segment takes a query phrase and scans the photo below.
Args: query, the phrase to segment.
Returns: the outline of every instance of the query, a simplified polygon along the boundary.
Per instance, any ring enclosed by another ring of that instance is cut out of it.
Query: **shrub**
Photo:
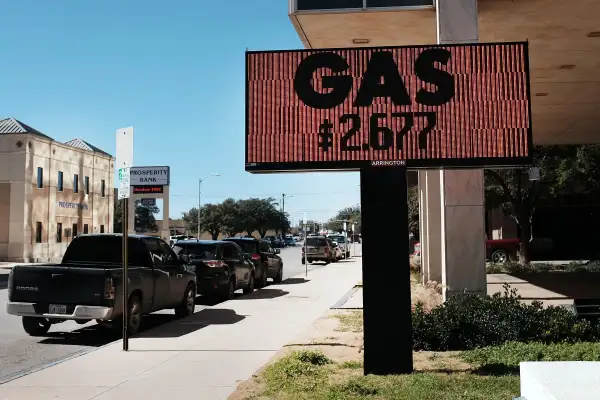
[[[600,343],[578,343],[572,344],[564,343],[556,344],[528,343],[510,342],[500,346],[481,348],[461,353],[461,357],[468,362],[483,367],[494,365],[502,365],[508,367],[518,367],[520,362],[527,361],[600,361]]]
[[[491,274],[504,273],[509,274],[528,273],[551,272],[557,271],[568,272],[600,272],[600,262],[594,262],[587,263],[577,262],[573,262],[566,264],[558,264],[538,263],[526,265],[515,262],[506,262],[508,263],[497,264],[491,263],[486,266],[486,270],[487,274]]]
[[[500,345],[510,341],[551,343],[595,340],[600,338],[600,328],[587,321],[578,319],[575,314],[563,307],[543,307],[542,303],[536,301],[530,305],[521,302],[516,290],[504,285],[504,293],[498,293],[492,296],[482,296],[464,293],[453,296],[444,303],[428,312],[420,305],[416,306],[412,316],[413,328],[413,345],[415,350],[443,351],[450,350],[466,350],[482,347]]]

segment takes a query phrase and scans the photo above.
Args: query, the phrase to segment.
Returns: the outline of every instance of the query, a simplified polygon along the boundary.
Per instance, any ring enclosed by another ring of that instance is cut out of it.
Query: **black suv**
[[[253,293],[255,286],[255,266],[251,259],[247,256],[237,244],[226,241],[198,240],[177,241],[172,248],[176,255],[187,264],[195,267],[198,293],[209,295],[215,294],[225,300],[233,300],[235,291],[242,288],[245,293]]]
[[[250,256],[256,267],[256,271],[257,287],[263,287],[267,285],[267,278],[272,278],[275,283],[280,283],[283,279],[283,261],[279,255],[280,249],[273,249],[269,240],[260,240],[255,238],[241,237],[224,238],[224,241],[233,242],[240,246],[245,253]]]

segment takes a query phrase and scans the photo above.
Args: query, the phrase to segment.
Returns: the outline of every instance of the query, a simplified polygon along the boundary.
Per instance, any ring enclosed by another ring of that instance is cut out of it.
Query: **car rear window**
[[[85,264],[90,267],[98,266],[100,268],[104,268],[105,264],[122,264],[122,244],[123,238],[120,236],[109,235],[103,236],[81,236],[74,238],[68,247],[63,257],[63,263],[72,263]],[[128,259],[130,265],[144,266],[149,260],[149,253],[145,245],[138,239],[129,237],[128,240]]]
[[[345,243],[345,241],[346,241],[344,236],[330,236],[329,238],[334,241],[338,242],[339,243]]]
[[[173,250],[176,255],[189,255],[193,259],[209,260],[213,260],[217,258],[218,254],[218,250],[216,245],[212,244],[200,243],[192,243],[188,244],[182,243],[178,243],[173,246]]]
[[[242,249],[244,253],[255,254],[253,253],[258,253],[257,245],[258,241],[245,240],[225,239],[227,241],[233,242],[239,245]]]
[[[306,243],[307,246],[326,246],[326,239],[322,238],[321,238],[309,237],[311,238],[307,238]]]

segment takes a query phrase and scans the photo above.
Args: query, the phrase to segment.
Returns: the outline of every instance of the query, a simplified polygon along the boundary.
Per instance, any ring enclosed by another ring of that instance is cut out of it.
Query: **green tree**
[[[213,240],[217,240],[219,235],[223,230],[223,224],[222,209],[220,204],[206,204],[200,208],[200,223],[201,231],[209,232],[211,235]]]
[[[566,198],[576,198],[580,204],[585,202],[596,201],[600,198],[600,145],[585,145],[581,146],[543,146],[537,147],[534,156],[534,163],[540,170],[541,182],[530,182],[527,169],[522,168],[510,169],[485,170],[485,186],[486,208],[491,209],[499,207],[508,215],[514,219],[520,228],[520,240],[519,261],[526,264],[531,261],[531,240],[533,236],[532,220],[536,207],[558,205]]]
[[[231,237],[235,236],[237,233],[242,232],[244,228],[241,223],[241,219],[240,208],[239,202],[231,198],[228,198],[220,204],[221,209],[222,223],[222,229],[224,233]]]
[[[347,229],[348,231],[352,230],[352,224],[355,223],[356,232],[361,232],[361,210],[359,204],[354,206],[348,207],[342,209],[332,218],[325,224],[326,229],[341,232],[343,229],[343,221],[347,221]]]
[[[288,217],[288,214],[280,211],[276,210],[272,217],[272,222],[270,223],[271,229],[275,229],[277,233],[284,235],[291,229],[291,224]]]
[[[122,233],[123,231],[123,204],[124,202],[120,200],[115,200],[114,208],[113,221],[113,232],[116,233]]]
[[[188,212],[184,213],[183,218],[182,218],[186,226],[186,230],[189,232],[194,233],[192,234],[197,235],[198,229],[198,208],[192,207]]]
[[[420,227],[419,222],[419,193],[418,186],[408,186],[408,225],[409,233],[411,233],[417,238],[419,238]]]
[[[274,198],[261,199],[257,198],[251,198],[249,199],[241,200],[238,202],[240,215],[239,221],[240,227],[250,235],[255,231],[258,231],[261,237],[264,237],[269,229],[276,229],[275,221],[277,220],[276,216],[279,211],[276,207],[276,202]]]
[[[136,200],[135,204],[134,227],[135,231],[142,232],[157,232],[158,228],[154,214],[155,214],[161,211],[157,206],[153,206],[145,205],[141,204],[141,200]]]

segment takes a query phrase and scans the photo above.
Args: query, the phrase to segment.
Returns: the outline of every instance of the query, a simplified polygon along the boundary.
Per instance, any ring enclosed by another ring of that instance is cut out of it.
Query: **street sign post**
[[[118,189],[118,199],[122,200],[122,208],[123,212],[122,223],[122,261],[123,315],[122,333],[123,339],[123,351],[128,351],[128,330],[127,332],[129,317],[129,290],[128,285],[129,281],[128,270],[128,221],[129,217],[128,206],[128,202],[130,195],[130,169],[133,165],[133,127],[118,129],[116,132],[116,138],[117,152],[116,165],[118,169],[119,188]]]
[[[267,173],[293,171],[360,170],[364,335],[364,374],[384,375],[413,372],[409,252],[407,245],[401,245],[396,263],[389,263],[388,255],[380,249],[378,237],[393,237],[401,243],[409,243],[406,169],[479,168],[524,166],[533,163],[531,98],[529,84],[528,43],[513,42],[362,48],[310,49],[291,51],[246,52],[246,172]],[[399,330],[389,329],[389,311],[392,307]],[[381,279],[382,273],[403,274],[402,281]]]

